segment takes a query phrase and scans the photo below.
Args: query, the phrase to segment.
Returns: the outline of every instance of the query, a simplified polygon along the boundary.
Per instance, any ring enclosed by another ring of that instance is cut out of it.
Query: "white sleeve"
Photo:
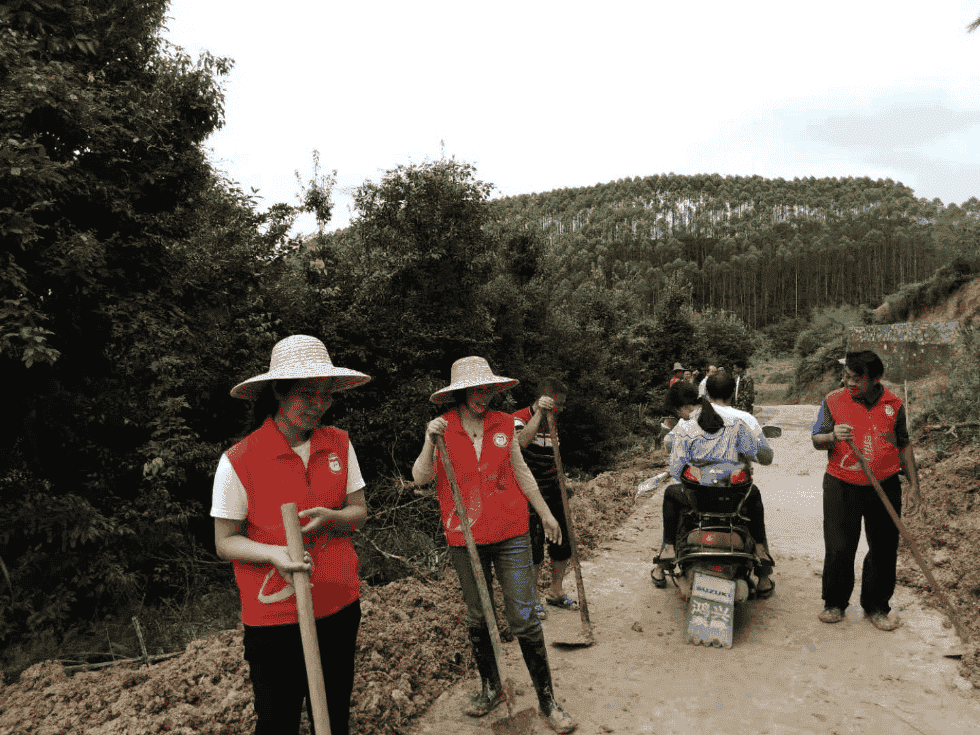
[[[352,444],[349,442],[348,456],[347,491],[347,495],[356,492],[364,488],[366,484],[362,477],[357,458]]]
[[[230,461],[225,454],[222,454],[214,479],[211,516],[231,520],[243,520],[247,517],[248,505],[247,494]]]
[[[752,415],[744,412],[746,416],[740,416],[747,426],[749,430],[755,437],[760,439],[764,437],[762,430],[761,425],[757,419]]]

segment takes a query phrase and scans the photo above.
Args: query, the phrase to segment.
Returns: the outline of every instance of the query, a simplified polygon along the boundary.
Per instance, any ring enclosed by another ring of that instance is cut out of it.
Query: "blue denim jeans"
[[[491,569],[494,568],[503,595],[505,615],[512,632],[519,637],[535,637],[540,634],[541,624],[534,610],[536,599],[534,588],[535,577],[532,562],[529,535],[525,534],[506,540],[490,544],[476,545],[487,584],[492,596]],[[467,622],[470,628],[481,627],[486,622],[472,565],[467,548],[452,546],[450,550],[450,556],[459,578],[467,611]]]

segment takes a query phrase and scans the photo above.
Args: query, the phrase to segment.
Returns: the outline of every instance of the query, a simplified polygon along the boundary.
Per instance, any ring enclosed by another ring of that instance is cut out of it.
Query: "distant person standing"
[[[731,405],[735,408],[753,414],[755,396],[754,381],[752,377],[746,373],[747,362],[741,359],[734,362],[732,366],[732,374],[735,379],[736,386]]]
[[[823,495],[825,556],[822,581],[822,595],[825,607],[818,617],[825,623],[839,623],[844,617],[855,582],[854,565],[863,519],[869,550],[863,562],[860,604],[871,623],[880,630],[891,631],[901,625],[898,617],[890,617],[890,600],[895,588],[899,531],[847,441],[854,442],[897,513],[902,513],[902,490],[899,475],[904,472],[909,486],[908,506],[914,509],[921,501],[917,472],[902,401],[880,383],[885,366],[873,351],[849,352],[845,358],[844,387],[829,393],[822,403],[812,434],[814,448],[828,450],[828,462],[823,481]]]
[[[691,369],[686,369],[683,374],[683,380],[688,382],[694,384],[694,375]]]
[[[574,609],[577,601],[564,593],[563,584],[571,554],[565,511],[558,479],[553,439],[544,416],[546,411],[551,411],[557,416],[563,409],[568,391],[562,382],[553,377],[546,377],[540,384],[541,395],[531,406],[514,414],[518,442],[526,462],[547,505],[558,522],[561,529],[561,541],[547,543],[548,553],[552,566],[550,593],[546,597],[546,602],[550,605],[566,609]],[[533,563],[535,570],[535,591],[537,595],[537,582],[544,556],[546,542],[541,519],[531,507],[530,512],[530,535]],[[535,608],[539,618],[545,619],[548,613],[539,601]]]
[[[715,365],[709,365],[705,377],[701,381],[699,385],[699,397],[704,397],[706,393],[706,387],[707,381],[711,376],[715,375],[718,369]]]
[[[685,369],[680,362],[675,362],[673,368],[671,377],[669,383],[668,387],[673,386],[677,382],[683,379],[684,375]]]

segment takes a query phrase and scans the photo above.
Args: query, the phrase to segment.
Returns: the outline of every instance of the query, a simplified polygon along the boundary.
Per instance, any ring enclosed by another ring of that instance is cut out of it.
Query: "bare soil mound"
[[[5,686],[0,676],[0,735],[69,735],[147,735],[166,732],[187,735],[251,735],[255,722],[247,665],[243,659],[242,632],[237,629],[194,640],[180,656],[152,665],[124,664],[110,668],[67,675],[63,665],[49,661],[27,669],[17,682]],[[472,675],[475,670],[464,625],[460,624],[465,612],[455,573],[447,570],[440,579],[427,582],[409,578],[381,587],[362,586],[362,618],[351,712],[351,731],[366,734],[399,733],[453,683]],[[615,472],[606,473],[588,482],[571,482],[573,514],[585,558],[624,521],[633,507],[636,485],[658,465],[642,456]]]
[[[906,516],[904,520],[933,569],[933,574],[975,642],[980,642],[980,568],[977,564],[980,550],[980,452],[961,446],[939,460],[934,450],[925,450],[918,459],[921,489],[925,503],[920,511]],[[901,584],[928,592],[931,587],[918,567],[909,549],[905,547],[900,559],[899,580]],[[975,648],[964,660],[962,675],[980,689],[980,656]],[[927,595],[928,604],[938,607],[939,603],[933,596]]]
[[[958,321],[968,324],[974,323],[980,315],[980,279],[975,279],[965,284],[965,285],[941,304],[917,317],[914,321],[919,322],[943,322]]]
[[[583,723],[582,732],[639,732],[628,727],[662,715],[694,727],[727,722],[744,689],[733,685],[710,693],[708,710],[704,709],[707,666],[746,667],[768,678],[746,696],[775,717],[792,720],[793,714],[780,714],[784,678],[812,710],[813,729],[784,731],[824,732],[842,716],[835,701],[843,684],[829,676],[855,641],[879,642],[870,626],[831,628],[812,621],[818,561],[777,556],[780,591],[746,617],[747,631],[731,652],[707,651],[685,645],[679,633],[683,612],[671,593],[653,590],[646,575],[659,529],[659,496],[636,501],[637,482],[661,471],[664,457],[658,452],[637,457],[616,470],[573,485],[572,509],[581,544],[591,604],[594,595],[599,645],[576,654],[553,654],[557,685]],[[254,716],[240,631],[228,631],[193,641],[180,656],[154,665],[127,665],[68,675],[60,664],[48,662],[29,668],[16,683],[0,684],[0,735],[89,733],[100,735],[163,733],[243,735],[254,730]],[[464,611],[454,573],[448,572],[435,581],[404,580],[382,587],[364,587],[351,729],[359,734],[488,732],[490,718],[461,722],[457,704],[475,673],[462,620]],[[980,553],[980,526],[975,517],[980,453],[960,450],[939,461],[923,452],[922,485],[928,511],[908,518],[936,565],[937,573],[980,640],[977,606],[980,590],[975,561]],[[908,662],[892,660],[863,690],[846,696],[866,702],[867,723],[881,717],[886,706],[895,718],[888,727],[917,721],[906,709],[911,690],[927,701],[930,691],[894,672]],[[807,483],[818,469],[801,441],[798,458],[786,447],[785,477]],[[799,500],[765,496],[775,532],[799,515]],[[901,571],[905,597],[921,596],[926,583],[914,566],[906,563]],[[961,675],[980,687],[980,661],[972,651],[961,663]],[[576,627],[578,614],[554,611],[545,626],[548,637],[564,622]],[[911,665],[936,667],[929,651],[905,655]],[[520,671],[519,652],[513,644],[505,646],[507,663]],[[534,692],[523,691],[521,707],[531,704]],[[914,643],[917,629],[911,621],[905,634]],[[583,712],[589,697],[598,703],[596,711]],[[657,655],[647,662],[639,652],[648,649]],[[846,681],[866,679],[870,668]],[[691,670],[682,664],[695,651]],[[606,729],[590,729],[593,719]],[[840,732],[880,732],[843,728]],[[961,694],[976,700],[975,690]],[[764,491],[777,485],[767,480]]]

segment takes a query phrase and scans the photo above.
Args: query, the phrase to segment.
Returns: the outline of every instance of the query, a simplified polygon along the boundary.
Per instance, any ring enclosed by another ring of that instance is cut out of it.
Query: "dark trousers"
[[[860,604],[868,615],[880,612],[887,614],[890,610],[889,602],[895,588],[899,531],[873,487],[869,485],[852,485],[825,473],[823,483],[823,496],[825,556],[822,585],[822,597],[826,606],[846,609],[855,584],[854,563],[860,537],[862,518],[869,548],[863,562]],[[898,474],[879,482],[890,502],[900,516],[901,512],[902,489]]]
[[[681,484],[677,483],[668,486],[665,491],[663,505],[664,541],[668,544],[674,544],[681,515],[683,510],[693,510],[693,506],[689,501]],[[760,490],[753,484],[748,496],[742,507],[742,513],[749,518],[746,525],[755,542],[763,544],[768,550],[768,542],[765,528],[764,507]]]
[[[307,711],[313,733],[313,716],[308,694],[308,685],[299,624],[276,626],[245,626],[244,640],[245,658],[249,664],[257,720],[255,735],[296,735],[299,730],[302,701],[307,698]],[[361,617],[361,609],[359,600],[332,614],[315,620],[326,693],[331,735],[349,735],[348,721],[354,676],[354,660],[357,634]]]
[[[533,564],[538,567],[543,561],[546,544],[550,559],[555,562],[567,561],[571,556],[571,548],[568,531],[567,520],[560,494],[560,489],[554,488],[554,494],[545,495],[542,493],[546,503],[559,524],[562,535],[561,544],[554,544],[546,539],[541,518],[529,503],[529,531]]]

